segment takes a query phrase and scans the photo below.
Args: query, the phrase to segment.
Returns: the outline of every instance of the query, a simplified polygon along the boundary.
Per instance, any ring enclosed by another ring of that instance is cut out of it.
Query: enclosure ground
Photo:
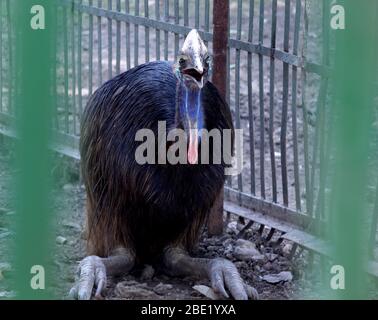
[[[309,293],[312,282],[311,278],[306,279],[304,270],[305,266],[303,253],[291,260],[287,257],[290,244],[284,243],[275,247],[273,242],[265,242],[257,229],[252,228],[246,232],[243,238],[249,242],[238,240],[236,235],[241,227],[236,218],[231,218],[224,235],[217,237],[209,237],[204,233],[194,254],[199,257],[224,257],[233,261],[239,270],[244,280],[258,291],[260,299],[294,299]],[[77,263],[86,256],[84,235],[85,193],[84,187],[79,183],[77,171],[72,169],[75,165],[60,156],[55,156],[53,174],[56,179],[53,189],[53,204],[51,212],[54,229],[53,248],[50,267],[53,272],[53,283],[48,286],[57,299],[69,299],[68,291],[74,285]],[[105,295],[105,299],[207,299],[192,287],[196,285],[211,285],[206,279],[180,278],[168,277],[156,270],[152,274],[152,267],[146,266],[145,270],[136,270],[130,275],[116,279],[110,279]],[[0,208],[4,208],[0,214],[0,266],[2,266],[0,281],[0,298],[13,295],[12,289],[7,284],[7,277],[11,277],[12,272],[11,257],[9,246],[14,236],[9,222],[16,214],[13,209],[10,189],[12,178],[17,172],[8,165],[13,162],[13,154],[2,145],[0,155]],[[237,252],[237,247],[246,243],[256,249],[256,253],[253,259],[239,258]],[[285,279],[275,284],[271,284],[261,278],[267,275],[275,275],[284,271],[288,275],[293,275],[293,280]]]

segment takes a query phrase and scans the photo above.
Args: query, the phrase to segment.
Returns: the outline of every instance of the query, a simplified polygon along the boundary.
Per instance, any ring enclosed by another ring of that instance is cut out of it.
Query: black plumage
[[[87,213],[89,253],[100,256],[108,256],[117,246],[126,246],[134,251],[138,263],[153,263],[159,258],[165,246],[172,244],[181,244],[188,250],[192,249],[207,218],[211,208],[224,183],[224,164],[192,165],[150,164],[140,165],[135,162],[135,152],[140,142],[135,142],[135,134],[139,129],[150,128],[157,136],[158,121],[167,121],[167,131],[177,126],[176,115],[177,87],[179,80],[174,73],[174,66],[167,62],[153,62],[141,65],[121,74],[107,82],[92,95],[84,112],[82,121],[80,150],[82,161],[82,171],[87,193]],[[209,131],[214,128],[223,129],[233,129],[230,111],[213,84],[208,81],[202,89],[203,126]]]

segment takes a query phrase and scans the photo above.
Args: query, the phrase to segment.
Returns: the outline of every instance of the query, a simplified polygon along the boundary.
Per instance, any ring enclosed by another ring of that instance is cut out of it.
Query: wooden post
[[[227,81],[227,56],[228,36],[229,14],[229,0],[214,0],[213,19],[214,23],[213,46],[213,76],[212,81],[217,88],[224,99],[226,99]],[[222,188],[215,202],[210,214],[208,225],[208,231],[210,235],[218,235],[223,233],[223,212],[224,188]]]

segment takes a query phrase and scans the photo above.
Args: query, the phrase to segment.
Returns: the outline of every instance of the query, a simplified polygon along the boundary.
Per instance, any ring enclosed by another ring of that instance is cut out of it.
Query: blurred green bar
[[[16,203],[17,219],[15,228],[16,232],[14,259],[15,269],[15,289],[17,299],[43,299],[51,297],[52,293],[47,290],[51,285],[49,276],[52,241],[51,223],[52,217],[50,197],[49,193],[51,185],[50,176],[51,160],[48,148],[51,136],[51,123],[53,107],[53,70],[55,66],[55,35],[56,37],[55,1],[49,0],[11,0],[15,44],[15,78],[16,88],[15,92],[16,126],[18,138],[16,149],[16,164],[18,171],[16,182]],[[43,15],[45,28],[35,29],[43,26]],[[43,267],[45,274],[41,273],[42,269],[38,266]]]
[[[362,299],[367,298],[367,275],[366,271],[369,233],[368,222],[369,215],[366,198],[369,174],[372,174],[369,157],[372,144],[372,132],[374,117],[374,99],[377,95],[378,55],[378,39],[376,33],[378,29],[378,2],[374,0],[357,1],[353,0],[341,0],[336,3],[345,9],[345,29],[330,29],[331,33],[334,38],[334,64],[331,68],[331,100],[330,111],[333,119],[334,141],[332,163],[331,195],[328,201],[327,208],[330,219],[330,237],[334,254],[332,263],[343,267],[345,271],[345,289],[330,288],[330,297],[336,299]],[[328,0],[329,9],[336,4],[332,1]],[[330,270],[326,270],[332,279],[333,275]],[[331,282],[327,285],[331,287]]]

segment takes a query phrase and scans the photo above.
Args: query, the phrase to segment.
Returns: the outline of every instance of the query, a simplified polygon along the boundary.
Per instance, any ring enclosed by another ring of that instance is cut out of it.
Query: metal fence
[[[232,204],[248,208],[313,231],[326,219],[324,212],[327,184],[323,166],[327,155],[327,138],[330,128],[327,116],[327,83],[330,35],[325,32],[329,17],[329,1],[307,0],[230,0],[230,18],[228,48],[227,99],[231,107],[236,128],[244,128],[244,168],[241,174],[228,180],[225,191],[226,199]],[[57,0],[59,35],[57,39],[57,64],[55,85],[57,92],[55,127],[56,135],[56,150],[75,158],[79,158],[78,149],[80,116],[89,96],[106,80],[141,63],[160,59],[173,61],[187,33],[193,28],[197,28],[212,52],[213,1],[209,0],[132,0]],[[11,25],[10,0],[0,0],[1,26],[0,89],[0,131],[9,135],[13,113],[12,92],[16,89],[10,73],[14,70]],[[320,24],[309,19],[308,12],[322,17]],[[376,217],[371,232],[371,241],[375,242]]]

